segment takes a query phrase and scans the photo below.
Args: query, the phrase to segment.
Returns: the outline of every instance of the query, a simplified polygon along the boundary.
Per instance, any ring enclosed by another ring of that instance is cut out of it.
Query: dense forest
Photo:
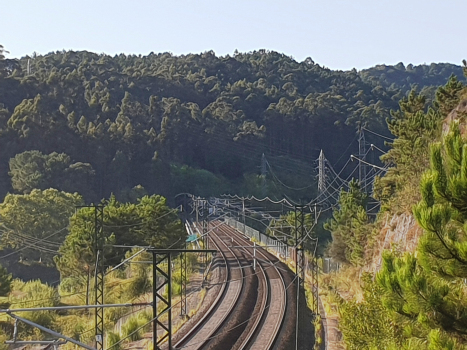
[[[19,60],[2,59],[0,77],[0,137],[2,148],[0,163],[0,193],[28,193],[34,188],[44,189],[52,187],[69,192],[79,192],[87,202],[99,200],[113,193],[120,199],[128,199],[134,186],[140,185],[149,193],[159,193],[169,197],[184,191],[205,195],[233,192],[243,194],[257,194],[259,168],[262,154],[277,158],[278,171],[300,173],[299,168],[310,166],[321,148],[332,162],[348,157],[356,148],[356,144],[349,146],[355,138],[357,126],[362,125],[376,132],[388,135],[385,121],[411,81],[426,89],[440,84],[439,70],[446,76],[458,73],[460,67],[444,64],[403,69],[387,67],[385,75],[378,74],[378,67],[365,71],[333,71],[316,64],[309,58],[301,63],[281,53],[260,50],[248,53],[236,53],[232,56],[218,57],[212,52],[175,56],[169,53],[151,54],[145,56],[123,55],[111,56],[86,52],[63,51],[23,58]],[[303,185],[315,181],[312,175],[306,173],[293,180],[295,184]],[[372,141],[383,147],[383,140],[376,138]]]
[[[170,53],[110,56],[83,51],[60,51],[10,60],[0,45],[0,245],[2,249],[0,273],[0,301],[10,305],[46,306],[88,304],[95,258],[91,235],[95,209],[84,205],[97,202],[107,206],[104,215],[106,268],[135,253],[129,246],[135,244],[163,247],[182,244],[185,232],[174,205],[174,196],[183,192],[204,196],[226,193],[306,200],[316,197],[316,159],[322,149],[336,170],[358,150],[358,130],[367,129],[366,144],[376,144],[385,154],[370,161],[386,166],[384,175],[376,179],[372,193],[365,193],[356,180],[340,191],[338,200],[322,230],[330,231],[333,241],[319,251],[341,263],[341,274],[327,280],[324,288],[338,306],[344,339],[349,349],[461,349],[466,342],[467,309],[465,301],[466,237],[467,145],[455,122],[449,132],[441,133],[442,122],[466,95],[462,67],[450,64],[377,66],[360,71],[334,71],[317,64],[309,57],[301,63],[284,54],[262,50],[218,57],[212,52],[176,56]],[[380,272],[368,275],[366,268],[386,216],[413,212],[424,232],[416,253],[385,252]],[[140,297],[150,290],[150,271],[144,266],[127,266],[109,274],[112,303]],[[89,342],[85,329],[90,317],[86,314],[60,315],[50,312],[36,315],[40,323]],[[57,280],[50,280],[57,288],[36,282],[13,281],[8,269],[17,265],[54,266]],[[369,195],[380,204],[380,213],[370,218],[367,209]],[[343,277],[345,286],[357,284],[355,296],[340,292]],[[0,319],[0,339],[13,323]],[[107,321],[113,324],[123,315],[111,310]],[[37,336],[30,327],[18,330],[23,337]],[[109,344],[117,344],[120,334],[109,334]]]

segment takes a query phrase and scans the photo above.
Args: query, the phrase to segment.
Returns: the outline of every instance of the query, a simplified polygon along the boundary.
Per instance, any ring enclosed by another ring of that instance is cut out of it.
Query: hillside
[[[106,206],[101,223],[106,246],[106,266],[113,266],[136,252],[126,249],[133,245],[165,247],[182,243],[186,233],[175,208],[175,195],[186,192],[206,196],[224,194],[270,196],[270,212],[281,213],[286,233],[293,237],[297,218],[275,199],[286,198],[304,203],[317,198],[317,157],[323,149],[326,156],[326,168],[334,174],[320,174],[333,203],[325,208],[313,207],[324,212],[314,233],[320,238],[315,251],[332,258],[343,266],[339,274],[325,276],[320,287],[340,317],[341,326],[348,349],[463,349],[467,343],[466,240],[467,147],[454,118],[465,124],[464,112],[451,113],[467,95],[461,67],[449,64],[378,66],[361,71],[334,71],[318,65],[309,58],[301,62],[280,53],[262,50],[219,57],[212,52],[176,56],[169,53],[111,56],[84,51],[59,51],[15,60],[5,59],[0,48],[0,190],[1,248],[8,249],[1,258],[11,257],[11,264],[56,266],[61,274],[59,289],[32,282],[12,281],[6,270],[0,267],[1,294],[15,305],[26,295],[25,304],[35,300],[36,288],[58,305],[61,295],[73,297],[64,302],[72,305],[86,303],[96,256],[91,235],[96,226],[98,209],[84,204],[101,203]],[[356,162],[340,173],[342,164],[350,164],[350,155],[359,153],[357,140],[360,127],[365,127],[366,147],[375,144],[382,156],[370,159],[385,174],[376,178],[371,195],[364,192],[357,181],[349,181]],[[112,300],[120,302],[143,295],[150,289],[148,268],[130,265],[112,274],[109,289],[120,286]],[[76,316],[75,328],[62,331],[83,334],[88,315]],[[45,321],[65,325],[54,312]],[[305,217],[310,231],[314,226],[311,213]],[[442,126],[448,115],[454,127]],[[255,220],[262,230],[269,229],[263,221]],[[342,189],[330,176],[346,184]],[[373,207],[369,210],[370,195]]]
[[[375,222],[365,217],[365,207],[357,188],[341,193],[338,207],[325,227],[332,230],[333,241],[328,252],[344,264],[339,274],[324,276],[323,298],[337,309],[346,349],[467,349],[467,341],[464,331],[466,323],[465,282],[465,198],[466,142],[464,130],[466,85],[452,76],[445,85],[437,89],[433,100],[427,108],[427,97],[412,91],[399,102],[399,110],[393,111],[387,125],[394,137],[389,151],[380,158],[389,166],[387,173],[375,182],[373,196],[381,202],[381,209]],[[351,218],[348,213],[357,213]]]
[[[347,156],[356,148],[347,149],[354,138],[357,125],[362,124],[379,133],[388,134],[384,121],[390,110],[397,107],[399,91],[386,89],[384,85],[362,80],[362,73],[334,71],[318,66],[310,58],[300,63],[283,54],[261,50],[218,58],[213,52],[176,56],[169,53],[151,54],[147,56],[110,56],[88,52],[57,52],[14,60],[3,60],[0,78],[0,138],[4,146],[0,161],[0,193],[19,189],[9,186],[8,160],[23,151],[37,150],[47,155],[55,151],[71,158],[69,164],[79,164],[71,172],[86,173],[86,183],[73,188],[62,185],[64,189],[81,191],[89,201],[107,196],[112,192],[119,195],[140,184],[148,191],[171,195],[180,191],[197,191],[195,184],[188,188],[174,188],[177,178],[170,180],[170,164],[183,165],[213,173],[184,175],[204,178],[204,182],[217,183],[212,189],[202,185],[201,194],[246,191],[244,173],[257,173],[262,153],[296,159],[308,163],[323,149],[331,162]],[[383,146],[382,139],[368,140]],[[310,179],[300,179],[305,184]]]
[[[387,89],[394,90],[401,90],[404,94],[416,85],[422,91],[433,98],[435,92],[438,87],[444,85],[452,74],[462,81],[463,77],[463,71],[461,66],[447,63],[434,63],[415,66],[411,64],[405,66],[402,62],[395,65],[379,65],[360,71],[359,74],[363,81],[367,82],[376,86],[380,85]]]

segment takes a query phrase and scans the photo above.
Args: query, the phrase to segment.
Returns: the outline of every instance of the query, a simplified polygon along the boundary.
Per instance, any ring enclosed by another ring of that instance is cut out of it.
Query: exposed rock
[[[383,251],[387,249],[393,249],[399,252],[415,251],[420,237],[423,232],[411,213],[404,213],[399,215],[394,215],[389,219],[390,215],[387,213],[385,220],[385,224],[381,230],[375,247],[372,256],[372,260],[370,266],[368,267],[370,271],[375,272],[381,268]]]
[[[459,104],[448,116],[444,119],[442,129],[443,134],[444,134],[448,133],[450,125],[454,120],[459,120],[459,125],[461,132],[462,135],[467,135],[467,122],[466,118],[467,114],[467,99],[463,99]]]

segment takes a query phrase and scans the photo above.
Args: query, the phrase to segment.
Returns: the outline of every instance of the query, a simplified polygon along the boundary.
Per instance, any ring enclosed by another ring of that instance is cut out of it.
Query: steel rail
[[[241,274],[241,278],[233,281],[231,277],[231,267],[225,254],[216,240],[212,239],[212,241],[223,257],[226,268],[226,278],[222,285],[222,289],[209,309],[197,323],[195,326],[190,329],[186,335],[175,344],[175,349],[182,349],[195,350],[202,349],[211,339],[212,335],[220,330],[228,317],[237,304],[240,295],[243,288],[244,274],[243,269],[239,269]],[[233,296],[228,309],[221,315],[212,329],[208,330],[204,327],[208,321],[212,322],[216,312],[227,297],[232,283],[239,284],[236,289],[231,292]],[[214,232],[210,234],[215,236],[227,249],[235,259],[241,268],[241,264],[237,257],[229,247]],[[201,336],[204,338],[200,341],[196,341],[196,336],[200,334],[203,329],[207,332]]]
[[[268,316],[269,312],[272,312],[271,305],[278,302],[277,298],[273,298],[272,293],[271,278],[266,278],[268,287],[267,296],[269,303],[265,306],[263,311],[255,321],[254,326],[250,330],[247,337],[242,343],[240,349],[256,349],[267,350],[273,347],[285,318],[285,314],[287,298],[287,292],[285,282],[282,273],[277,267],[263,251],[258,245],[259,249],[252,246],[249,240],[248,240],[237,230],[228,226],[227,226],[232,234],[237,236],[238,239],[251,246],[251,248],[244,248],[252,257],[251,249],[256,249],[256,254],[262,255],[266,262],[267,266],[266,267],[264,261],[258,260],[257,266],[260,265],[264,273],[265,270],[270,277],[271,273],[270,269],[272,266],[274,272],[279,276],[280,284],[280,291],[279,295],[283,295],[280,299],[279,313],[279,317],[276,315],[271,315],[271,318],[276,321],[269,335],[267,333],[265,325],[268,320]],[[267,338],[267,344],[261,343],[260,335]]]

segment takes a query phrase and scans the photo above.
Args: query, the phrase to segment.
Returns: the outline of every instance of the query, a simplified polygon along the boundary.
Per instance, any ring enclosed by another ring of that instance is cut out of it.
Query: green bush
[[[137,316],[133,317],[129,318],[122,327],[122,338],[127,338],[127,336],[130,341],[136,341],[141,339],[142,337],[142,329],[138,330],[138,329],[141,325],[139,320]]]
[[[107,349],[111,347],[112,347],[112,350],[121,350],[122,348],[122,346],[120,342],[117,346],[113,344],[117,344],[121,339],[120,335],[116,333],[112,332],[108,332],[106,336],[106,347]]]

